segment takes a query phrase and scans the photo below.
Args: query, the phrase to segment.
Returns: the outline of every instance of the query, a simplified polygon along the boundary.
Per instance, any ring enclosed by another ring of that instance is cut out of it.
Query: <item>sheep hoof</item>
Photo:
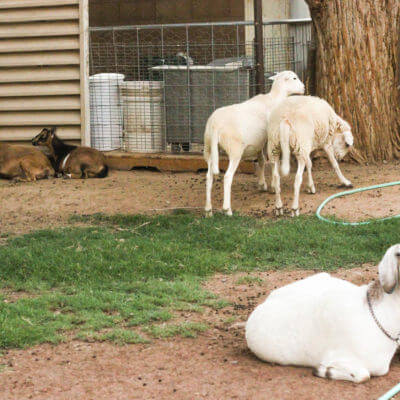
[[[213,215],[212,209],[208,210],[205,210],[205,217],[212,217]]]
[[[270,187],[269,192],[271,194],[275,194],[276,192],[274,187]]]
[[[278,217],[283,215],[283,209],[282,207],[278,207],[276,208],[275,209],[275,215]]]
[[[229,209],[223,209],[223,212],[228,216],[232,216],[232,211],[229,207]]]
[[[317,377],[324,378],[326,378],[328,368],[327,368],[324,366],[320,365],[319,367],[316,367],[312,369],[312,374]]]
[[[350,182],[346,183],[343,183],[338,186],[340,188],[353,188],[353,184]]]
[[[258,187],[259,191],[263,192],[267,192],[268,190],[267,185],[265,184],[258,184]]]
[[[299,216],[299,210],[298,208],[296,209],[292,209],[291,214],[292,217]]]
[[[311,186],[307,188],[307,192],[310,194],[315,194],[316,192],[315,186]]]
[[[321,375],[319,371],[319,368],[315,368],[315,366],[312,370],[312,375],[317,377],[321,377]]]

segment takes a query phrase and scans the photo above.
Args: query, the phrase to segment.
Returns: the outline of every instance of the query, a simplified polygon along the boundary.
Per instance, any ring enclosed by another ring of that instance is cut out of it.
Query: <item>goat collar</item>
[[[67,161],[70,156],[71,153],[68,153],[64,159],[61,165],[61,171],[63,171],[65,167]]]
[[[399,346],[400,344],[400,333],[396,336],[398,337],[394,337],[391,335],[386,331],[378,320],[374,312],[370,298],[369,290],[367,290],[366,296],[369,310],[376,324],[380,329],[385,336],[391,340],[395,342],[396,342],[397,346]]]

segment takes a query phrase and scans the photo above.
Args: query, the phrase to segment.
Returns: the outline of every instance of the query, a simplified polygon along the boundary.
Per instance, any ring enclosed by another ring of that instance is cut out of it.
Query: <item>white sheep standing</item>
[[[290,150],[292,150],[298,161],[298,166],[294,186],[294,196],[292,206],[292,216],[299,215],[299,193],[305,166],[308,174],[308,192],[314,194],[315,188],[311,172],[312,166],[310,155],[313,150],[324,149],[328,156],[330,162],[344,187],[352,187],[352,183],[343,176],[336,159],[342,159],[353,146],[353,138],[350,125],[335,113],[333,109],[325,100],[311,96],[293,96],[284,100],[272,111],[269,122],[268,131],[267,151],[269,160],[273,164],[272,173],[272,184],[276,197],[276,215],[282,215],[283,211],[280,190],[279,159],[282,153],[282,175],[288,175],[290,168]]]
[[[293,71],[283,71],[270,78],[273,82],[271,90],[268,94],[261,94],[241,103],[219,108],[212,113],[207,122],[204,135],[204,157],[208,166],[206,189],[206,202],[205,209],[207,217],[212,215],[211,193],[213,182],[213,174],[219,174],[219,160],[218,145],[226,152],[229,158],[229,165],[224,177],[224,195],[223,210],[228,215],[232,215],[231,204],[231,188],[233,177],[242,157],[256,157],[258,161],[257,169],[258,185],[261,190],[267,190],[264,173],[265,159],[263,150],[267,136],[267,122],[272,109],[291,94],[304,94],[304,85]]]
[[[266,300],[253,311],[246,324],[246,338],[248,346],[255,355],[265,361],[286,365],[314,367],[314,372],[318,377],[352,381],[357,383],[367,381],[371,376],[381,376],[388,372],[391,360],[399,344],[400,326],[400,290],[399,286],[400,244],[389,247],[379,265],[379,280],[368,285],[358,286],[344,280],[332,277],[326,273],[321,273],[293,283],[273,291]]]

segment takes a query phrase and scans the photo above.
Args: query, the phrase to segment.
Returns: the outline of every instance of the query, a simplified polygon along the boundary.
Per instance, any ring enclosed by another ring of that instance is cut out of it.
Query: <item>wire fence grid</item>
[[[90,93],[91,139],[93,147],[105,151],[117,149],[134,152],[174,152],[201,151],[205,124],[209,116],[216,108],[245,101],[255,94],[254,25],[250,22],[234,22],[230,23],[205,23],[162,25],[103,27],[90,27]],[[266,78],[279,71],[293,69],[306,84],[308,75],[307,64],[308,52],[311,47],[311,19],[264,22],[264,61]],[[271,81],[266,79],[265,92],[269,92]]]

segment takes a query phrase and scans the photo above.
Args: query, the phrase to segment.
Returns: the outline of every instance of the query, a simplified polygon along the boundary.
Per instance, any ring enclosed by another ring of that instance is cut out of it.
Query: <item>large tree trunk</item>
[[[371,161],[386,160],[400,157],[400,87],[399,65],[400,25],[400,0],[306,0],[310,8],[317,40],[316,94],[325,99],[332,104],[336,112],[351,123],[355,140],[355,146],[364,158]]]

